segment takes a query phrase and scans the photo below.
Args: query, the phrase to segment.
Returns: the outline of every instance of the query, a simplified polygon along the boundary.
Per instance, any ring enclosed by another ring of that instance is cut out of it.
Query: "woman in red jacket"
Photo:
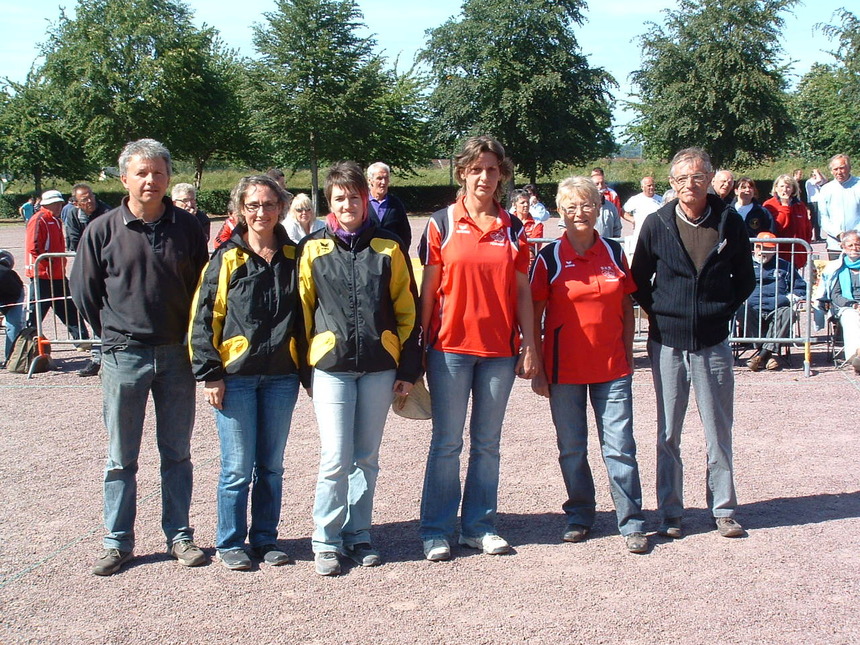
[[[777,237],[788,238],[799,238],[811,242],[811,226],[806,205],[799,199],[800,191],[797,181],[791,176],[787,174],[782,174],[775,180],[772,191],[773,197],[762,205],[772,214],[775,224],[775,232]],[[786,245],[780,245],[778,256],[793,263],[796,268],[801,269],[807,264],[807,251],[802,245],[794,244],[790,248]]]

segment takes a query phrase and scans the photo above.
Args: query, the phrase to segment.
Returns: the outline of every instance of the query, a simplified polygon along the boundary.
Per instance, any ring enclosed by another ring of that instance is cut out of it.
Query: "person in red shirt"
[[[511,192],[509,206],[513,214],[522,222],[527,238],[532,239],[544,237],[544,230],[543,223],[536,221],[530,212],[530,194],[524,189],[518,189]],[[541,247],[541,243],[529,243],[530,257],[530,262],[533,263],[537,252]]]
[[[601,237],[595,230],[601,200],[596,184],[584,177],[572,177],[560,182],[556,201],[565,223],[565,235],[541,249],[532,271],[531,282],[535,329],[543,325],[542,357],[542,365],[532,383],[535,392],[549,398],[560,453],[559,459],[568,497],[563,507],[568,525],[562,540],[577,543],[586,538],[594,522],[596,505],[594,483],[587,459],[588,426],[586,400],[590,395],[620,531],[630,552],[643,554],[649,547],[644,531],[641,488],[632,423],[632,390],[634,315],[630,294],[637,290],[620,243]]]
[[[532,378],[537,368],[530,292],[528,280],[529,251],[522,223],[505,211],[499,203],[504,183],[512,176],[513,166],[501,145],[489,136],[470,137],[455,159],[455,175],[461,187],[456,203],[431,215],[418,250],[424,267],[421,295],[421,320],[427,347],[427,380],[432,399],[432,437],[428,456],[421,507],[420,531],[425,557],[430,561],[447,560],[451,555],[449,541],[454,533],[461,500],[460,457],[470,393],[472,400],[469,465],[462,497],[460,543],[490,554],[508,553],[510,545],[496,533],[495,523],[498,492],[500,435],[505,410],[515,377]]]
[[[70,295],[69,285],[65,273],[66,261],[65,257],[54,257],[41,261],[36,266],[36,259],[43,253],[65,253],[66,249],[62,225],[59,215],[66,201],[58,190],[50,190],[43,193],[41,199],[41,206],[32,218],[28,221],[25,234],[25,249],[27,260],[25,275],[32,280],[29,287],[30,299],[30,310],[27,315],[32,325],[37,318],[40,323],[52,307],[57,317],[66,325],[70,339],[89,340],[89,334]]]
[[[599,192],[604,198],[615,206],[619,216],[624,212],[620,198],[616,191],[606,184],[604,169],[596,167],[591,170],[591,179],[597,187]]]
[[[811,225],[805,204],[799,199],[800,191],[798,183],[791,175],[783,174],[775,180],[772,191],[773,198],[767,200],[763,205],[771,214],[775,223],[775,233],[777,237],[788,238],[799,238],[811,243],[812,235]],[[789,245],[781,243],[778,256],[790,262],[799,270],[806,266],[808,253],[804,247],[798,244]]]

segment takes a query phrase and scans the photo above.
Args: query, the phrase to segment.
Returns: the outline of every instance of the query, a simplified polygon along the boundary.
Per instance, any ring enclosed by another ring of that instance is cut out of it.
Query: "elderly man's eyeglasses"
[[[578,211],[588,214],[593,213],[596,209],[596,204],[592,203],[584,203],[580,204],[559,205],[559,211],[565,214],[570,215],[574,214]]]
[[[251,203],[244,203],[244,209],[250,213],[256,213],[261,211],[270,212],[276,212],[280,207],[279,203],[275,202],[269,202],[259,203],[253,202]]]
[[[696,173],[689,175],[684,175],[677,177],[669,177],[670,181],[679,185],[686,185],[688,182],[692,185],[701,185],[706,181],[707,175],[703,173]]]

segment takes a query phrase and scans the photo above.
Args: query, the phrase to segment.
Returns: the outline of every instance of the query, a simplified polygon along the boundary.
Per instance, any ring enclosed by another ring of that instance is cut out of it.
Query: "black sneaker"
[[[100,364],[90,361],[83,368],[77,371],[78,377],[90,377],[98,375],[100,368]]]
[[[229,549],[231,550],[217,551],[217,557],[221,562],[223,566],[231,570],[247,570],[251,568],[252,564],[250,559],[244,549]]]
[[[274,544],[268,544],[256,547],[252,547],[253,554],[264,563],[273,566],[279,566],[293,563],[289,555]]]
[[[380,553],[368,543],[360,543],[346,548],[346,555],[357,564],[363,567],[371,567],[380,565],[382,561]]]
[[[341,574],[341,569],[337,553],[332,551],[328,551],[315,554],[315,570],[317,574],[324,576],[332,576]]]
[[[193,541],[189,540],[181,540],[176,542],[169,548],[168,553],[177,560],[184,566],[190,567],[199,566],[206,562],[206,556],[200,548],[195,545]]]
[[[105,550],[101,556],[96,561],[92,569],[92,574],[100,576],[109,576],[117,572],[125,562],[132,557],[132,551],[124,551],[114,548],[110,548]]]

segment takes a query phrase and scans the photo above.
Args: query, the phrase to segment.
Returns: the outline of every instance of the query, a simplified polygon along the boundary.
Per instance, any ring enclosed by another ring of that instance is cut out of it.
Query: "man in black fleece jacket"
[[[738,537],[745,533],[734,517],[737,504],[733,476],[732,449],[733,399],[733,355],[727,340],[733,315],[754,289],[754,276],[749,241],[743,220],[732,207],[707,191],[714,173],[708,153],[696,147],[679,151],[672,160],[670,181],[678,196],[645,219],[637,244],[631,270],[638,289],[634,297],[649,316],[648,352],[651,360],[658,410],[657,494],[662,523],[657,532],[668,537],[680,538],[683,509],[683,468],[680,452],[680,439],[692,382],[704,428],[708,458],[707,477],[707,499],[721,536]]]

